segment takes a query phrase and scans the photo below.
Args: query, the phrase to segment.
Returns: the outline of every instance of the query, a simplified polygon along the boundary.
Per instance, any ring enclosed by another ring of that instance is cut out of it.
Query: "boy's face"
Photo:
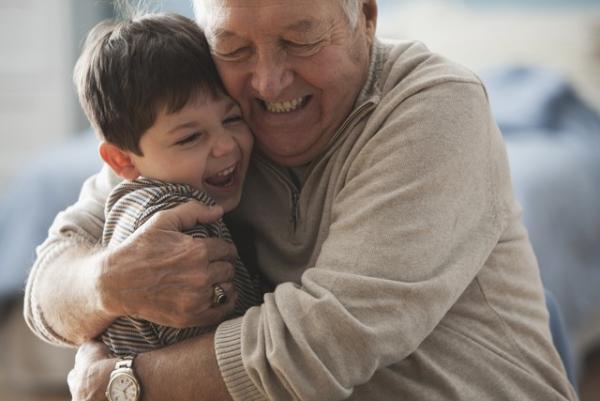
[[[222,206],[226,212],[236,207],[240,199],[242,186],[248,166],[253,140],[251,133],[243,119],[238,105],[228,96],[222,95],[215,99],[204,97],[189,103],[180,111],[170,114],[163,111],[158,115],[154,124],[141,136],[140,145],[143,156],[130,154],[133,163],[142,176],[175,183],[187,184],[212,196],[218,204]]]

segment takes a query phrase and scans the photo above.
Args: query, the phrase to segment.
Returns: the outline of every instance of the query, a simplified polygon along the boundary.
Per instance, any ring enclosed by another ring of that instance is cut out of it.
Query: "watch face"
[[[109,385],[108,394],[111,401],[134,401],[138,399],[138,385],[131,376],[124,374],[120,374],[113,379]]]

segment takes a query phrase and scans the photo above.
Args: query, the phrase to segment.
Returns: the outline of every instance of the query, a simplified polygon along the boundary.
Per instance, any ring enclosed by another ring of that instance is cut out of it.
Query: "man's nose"
[[[293,81],[294,76],[292,71],[287,64],[285,54],[272,52],[267,53],[257,54],[257,60],[255,64],[251,83],[254,89],[264,100],[271,101],[276,101],[281,94]]]
[[[215,138],[213,144],[211,153],[214,158],[219,158],[227,155],[234,151],[237,145],[231,134],[224,132],[220,132]]]

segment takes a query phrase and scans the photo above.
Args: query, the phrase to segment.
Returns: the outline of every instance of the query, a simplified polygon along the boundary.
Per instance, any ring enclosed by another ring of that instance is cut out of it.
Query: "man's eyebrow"
[[[324,23],[313,19],[304,19],[286,26],[284,29],[286,31],[292,31],[303,34],[310,32]],[[223,29],[217,28],[212,31],[210,35],[213,39],[224,40],[234,37],[238,36],[233,32]]]
[[[222,40],[237,36],[235,33],[222,29],[217,28],[213,31],[212,31],[210,35],[213,39],[217,39]]]
[[[323,22],[312,19],[304,19],[293,23],[285,27],[285,31],[294,31],[300,33],[308,33],[316,27],[321,26]]]

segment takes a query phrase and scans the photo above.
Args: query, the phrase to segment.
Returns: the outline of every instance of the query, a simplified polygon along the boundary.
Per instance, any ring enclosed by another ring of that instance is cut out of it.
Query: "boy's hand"
[[[117,247],[105,252],[103,265],[97,275],[96,286],[103,310],[114,316],[128,315],[140,318],[162,325],[178,328],[194,326],[210,326],[220,323],[233,309],[237,297],[233,283],[234,271],[233,265],[236,255],[235,246],[223,240],[214,238],[196,239],[180,232],[200,223],[207,224],[215,221],[223,215],[223,209],[217,206],[209,207],[199,202],[191,201],[168,210],[157,212],[124,242]],[[215,283],[226,291],[227,303],[217,306],[213,304]]]

